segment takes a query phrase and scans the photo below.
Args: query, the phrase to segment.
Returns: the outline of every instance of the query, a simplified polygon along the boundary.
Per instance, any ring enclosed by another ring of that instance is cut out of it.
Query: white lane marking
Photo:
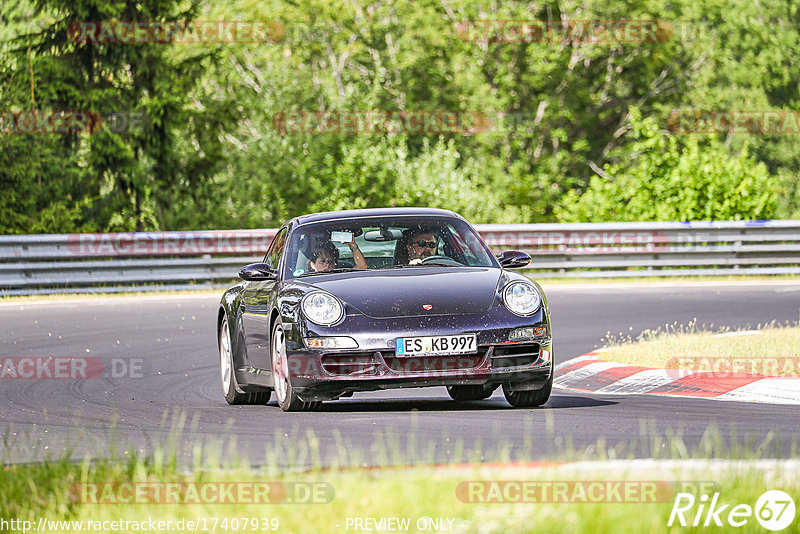
[[[559,473],[571,471],[584,477],[589,472],[607,472],[618,475],[623,472],[627,477],[637,472],[642,475],[657,476],[666,476],[675,471],[708,471],[712,473],[733,472],[747,473],[754,469],[766,471],[770,471],[773,476],[783,476],[787,474],[800,472],[800,460],[794,459],[767,459],[745,460],[709,459],[690,459],[674,460],[652,459],[632,459],[626,460],[578,461],[559,465],[557,469]]]
[[[740,331],[728,332],[713,335],[713,337],[723,338],[726,337],[735,337],[747,335],[761,334],[763,332],[760,330],[748,330],[744,331]]]
[[[800,378],[788,377],[783,378],[765,378],[740,387],[717,397],[722,400],[730,400],[748,402],[759,402],[781,404],[800,404]]]
[[[672,382],[679,379],[679,374],[675,371],[669,371],[662,369],[653,369],[643,371],[627,377],[623,378],[596,391],[596,393],[615,393],[634,394],[647,393]]]
[[[590,364],[586,366],[556,378],[553,383],[563,387],[581,380],[607,369],[618,367],[625,367],[625,365],[613,362],[598,361],[600,362]]]
[[[559,364],[555,366],[555,371],[559,371],[560,369],[582,361],[589,360],[599,360],[599,358],[591,353],[586,355],[580,356]]]

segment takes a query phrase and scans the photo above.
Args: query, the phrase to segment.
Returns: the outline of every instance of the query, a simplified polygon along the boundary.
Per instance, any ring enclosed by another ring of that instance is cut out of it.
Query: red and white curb
[[[743,373],[725,373],[668,369],[658,369],[634,366],[605,361],[598,357],[599,352],[592,352],[557,365],[555,369],[554,385],[564,389],[586,392],[621,395],[634,394],[644,394],[724,400],[781,404],[800,404],[800,377],[772,377]]]

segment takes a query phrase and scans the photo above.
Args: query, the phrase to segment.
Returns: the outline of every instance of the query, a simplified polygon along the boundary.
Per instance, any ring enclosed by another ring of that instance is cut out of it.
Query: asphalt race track
[[[511,410],[499,390],[487,401],[460,403],[451,401],[443,387],[357,394],[351,398],[324,404],[318,413],[283,413],[274,400],[267,406],[227,406],[220,391],[215,334],[217,295],[93,299],[81,301],[0,304],[0,357],[88,357],[135,366],[133,371],[117,364],[117,375],[86,379],[0,379],[0,429],[4,435],[1,458],[10,463],[60,455],[68,445],[75,455],[120,455],[128,446],[149,453],[168,441],[181,458],[190,462],[193,454],[215,455],[213,446],[223,443],[222,461],[236,456],[258,465],[272,453],[282,465],[311,465],[315,454],[305,446],[318,440],[323,463],[335,458],[352,463],[365,463],[504,459],[507,450],[513,459],[544,459],[567,447],[585,451],[603,437],[607,446],[625,446],[637,456],[652,456],[655,435],[681,434],[691,448],[712,425],[727,441],[731,434],[760,443],[771,430],[783,439],[773,455],[787,455],[792,439],[800,444],[795,407],[648,396],[581,395],[556,389],[545,408]],[[773,321],[797,323],[800,312],[800,282],[748,283],[710,283],[555,286],[548,289],[554,329],[556,363],[592,350],[607,332],[633,334],[675,322],[750,328]],[[290,448],[300,452],[292,460]]]

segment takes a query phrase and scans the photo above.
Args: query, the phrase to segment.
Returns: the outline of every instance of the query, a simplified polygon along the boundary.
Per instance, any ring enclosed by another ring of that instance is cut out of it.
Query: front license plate
[[[439,355],[466,354],[472,354],[477,352],[477,338],[476,334],[465,334],[463,335],[433,336],[401,338],[396,338],[396,356]]]

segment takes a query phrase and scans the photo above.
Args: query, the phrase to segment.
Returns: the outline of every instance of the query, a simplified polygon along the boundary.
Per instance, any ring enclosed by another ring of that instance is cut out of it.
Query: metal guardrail
[[[752,274],[800,274],[800,220],[769,220],[763,221],[667,222],[498,225],[476,225],[477,229],[493,250],[516,249],[528,251],[534,257],[528,272],[538,278],[565,277],[617,277]],[[195,288],[232,281],[242,265],[260,260],[275,233],[274,229],[251,230],[93,234],[23,235],[0,236],[0,295],[66,291],[104,291]]]

